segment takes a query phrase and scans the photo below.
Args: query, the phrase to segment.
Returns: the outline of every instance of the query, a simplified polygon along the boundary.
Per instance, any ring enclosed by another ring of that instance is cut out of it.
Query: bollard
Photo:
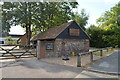
[[[81,54],[78,54],[77,59],[77,67],[81,67]]]
[[[107,51],[108,53],[108,49],[107,47]]]
[[[75,54],[76,53],[72,52],[72,56],[75,56]]]

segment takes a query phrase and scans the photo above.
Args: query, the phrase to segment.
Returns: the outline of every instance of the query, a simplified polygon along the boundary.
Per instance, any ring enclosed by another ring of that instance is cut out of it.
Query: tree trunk
[[[26,24],[26,46],[28,43],[28,28]]]
[[[29,24],[28,31],[28,45],[30,45],[31,33],[31,26]]]
[[[26,45],[30,45],[31,33],[31,27],[32,26],[28,25],[26,27],[26,36],[27,34],[26,41]]]
[[[27,5],[28,7],[27,6],[28,11],[27,12],[28,16],[27,14],[28,19],[28,23],[26,27],[28,28],[26,28],[27,36],[27,45],[30,45],[31,33],[32,35],[31,28],[31,3],[28,3]]]

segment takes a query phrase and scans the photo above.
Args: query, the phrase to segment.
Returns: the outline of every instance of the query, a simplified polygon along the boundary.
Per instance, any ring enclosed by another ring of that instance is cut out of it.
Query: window
[[[46,50],[53,50],[54,48],[54,44],[52,43],[47,43],[46,46]]]
[[[79,36],[80,34],[80,30],[78,29],[69,29],[69,32],[70,36]]]

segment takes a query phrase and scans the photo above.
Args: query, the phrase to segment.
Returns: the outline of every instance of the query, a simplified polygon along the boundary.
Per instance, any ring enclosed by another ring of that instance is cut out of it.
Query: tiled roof
[[[54,39],[64,30],[70,25],[73,21],[66,23],[54,28],[51,28],[41,33],[40,33],[37,35],[31,38],[32,41],[36,40],[40,39],[38,40],[50,39]]]
[[[0,34],[3,35],[0,37],[8,37],[6,36],[18,37],[19,37],[24,35],[17,34],[13,34],[5,33]]]

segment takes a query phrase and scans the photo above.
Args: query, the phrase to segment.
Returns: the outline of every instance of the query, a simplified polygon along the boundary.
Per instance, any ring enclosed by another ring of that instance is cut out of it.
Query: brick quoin
[[[40,53],[40,58],[45,58],[46,53],[45,46],[45,42],[43,41],[41,41],[40,48],[41,48]]]

